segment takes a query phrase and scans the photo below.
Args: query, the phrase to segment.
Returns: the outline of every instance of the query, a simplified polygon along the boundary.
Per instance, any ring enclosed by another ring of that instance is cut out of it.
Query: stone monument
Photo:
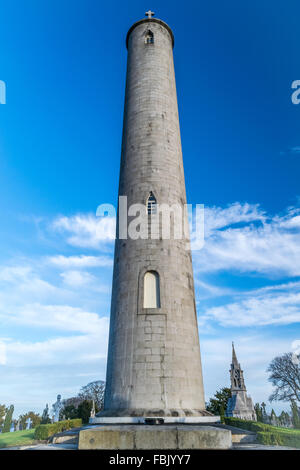
[[[206,416],[201,364],[191,254],[186,237],[162,239],[160,225],[155,239],[149,233],[146,239],[120,238],[120,227],[118,223],[116,236],[108,355],[104,409],[100,416],[172,417],[183,416]],[[164,204],[171,208],[176,203],[183,211],[186,198],[173,59],[174,38],[170,27],[161,20],[153,18],[154,12],[148,11],[148,18],[136,22],[129,30],[127,37],[128,59],[119,191],[119,196],[126,196],[128,208],[134,204],[143,204],[150,221]],[[127,228],[133,218],[128,217]]]
[[[60,412],[63,408],[64,406],[61,401],[61,394],[57,395],[57,400],[52,406],[52,410],[53,414],[52,416],[53,422],[58,422],[59,420],[59,416]]]
[[[26,421],[26,428],[27,430],[31,429],[32,421],[30,417],[28,417]]]
[[[126,40],[128,55],[119,190],[118,216],[115,246],[109,341],[104,409],[90,420],[90,424],[102,424],[98,428],[80,431],[79,448],[154,448],[227,448],[232,444],[230,431],[200,424],[214,423],[220,419],[205,410],[205,405],[191,254],[189,236],[186,232],[180,237],[174,236],[179,224],[187,228],[186,197],[173,58],[174,37],[171,28],[162,20],[153,18],[154,13],[149,10],[145,18],[133,24],[128,32]],[[162,220],[159,216],[162,206],[179,208],[183,216],[179,222],[169,214],[171,228],[169,237],[162,236]],[[137,237],[129,235],[136,205],[140,208],[140,218],[149,223]]]
[[[226,412],[226,417],[233,417],[248,420],[252,420],[256,421],[256,414],[251,397],[247,395],[247,392],[245,384],[243,375],[243,371],[239,363],[238,364],[233,342],[232,344],[232,362],[230,371],[231,387],[231,397],[228,401]]]
[[[96,401],[92,400],[92,406],[90,414],[90,418],[95,418],[96,413],[95,406],[95,402]]]

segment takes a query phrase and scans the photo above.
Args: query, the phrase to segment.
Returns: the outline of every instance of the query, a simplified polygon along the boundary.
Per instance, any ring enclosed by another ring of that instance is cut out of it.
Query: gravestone
[[[31,417],[27,418],[26,423],[26,429],[29,430],[31,428],[32,422],[31,418],[29,418]]]

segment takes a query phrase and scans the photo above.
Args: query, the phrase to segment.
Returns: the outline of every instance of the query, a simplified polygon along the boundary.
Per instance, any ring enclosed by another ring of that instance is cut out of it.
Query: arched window
[[[151,30],[148,30],[145,35],[145,43],[148,44],[153,44],[154,42],[154,36]]]
[[[144,300],[143,304],[144,308],[160,308],[160,291],[159,274],[155,271],[147,271],[144,276]]]
[[[157,202],[155,197],[153,193],[154,192],[150,192],[150,193],[147,200],[147,211],[148,215],[155,214],[156,214],[157,210]]]

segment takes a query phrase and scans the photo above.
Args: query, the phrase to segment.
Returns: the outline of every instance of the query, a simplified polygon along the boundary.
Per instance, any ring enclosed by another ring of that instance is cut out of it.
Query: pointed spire
[[[234,390],[242,390],[246,391],[245,383],[244,382],[243,371],[237,359],[237,357],[235,351],[234,344],[232,341],[232,360],[230,372],[231,382],[231,389]]]
[[[238,363],[234,347],[234,342],[232,342],[232,364],[238,367],[239,367],[239,363]]]

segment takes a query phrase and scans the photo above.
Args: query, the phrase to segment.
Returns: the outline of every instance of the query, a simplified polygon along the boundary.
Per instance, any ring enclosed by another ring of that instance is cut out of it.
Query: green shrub
[[[82,424],[82,420],[80,419],[71,419],[73,420],[68,420],[56,422],[57,423],[48,424],[44,424],[37,426],[35,430],[34,437],[37,440],[46,440],[53,435],[59,432],[62,432],[76,427],[80,427]]]
[[[255,432],[257,435],[257,441],[262,444],[267,445],[278,445],[290,447],[299,448],[300,450],[300,431],[296,429],[282,428],[266,424],[259,422],[242,420],[237,418],[231,418],[225,417],[225,424]]]
[[[258,432],[257,435],[257,441],[262,444],[267,445],[283,445],[280,433],[268,432]]]
[[[225,417],[225,423],[232,426],[237,427],[251,431],[256,432],[268,432],[272,426],[259,422],[253,421],[249,421],[236,418],[231,418]]]

